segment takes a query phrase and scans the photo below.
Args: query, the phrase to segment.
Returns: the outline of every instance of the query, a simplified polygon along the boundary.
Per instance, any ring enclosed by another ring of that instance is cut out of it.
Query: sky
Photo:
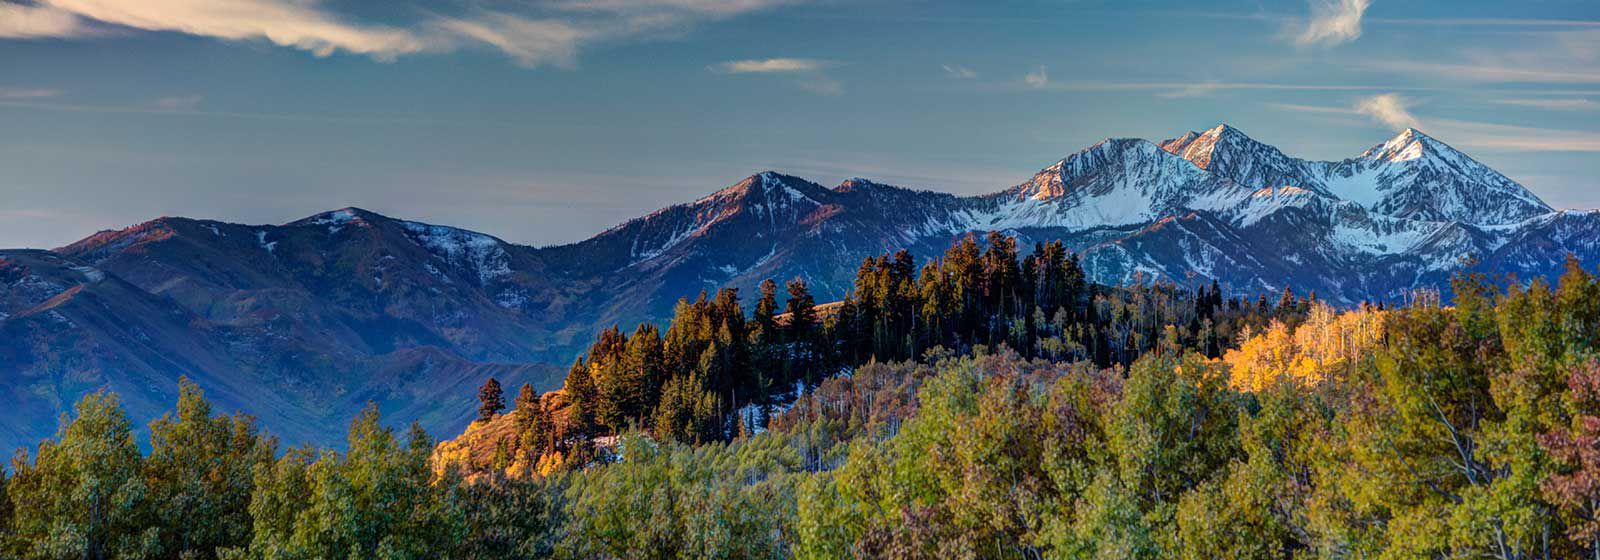
[[[1600,208],[1600,4],[1590,0],[1282,0],[1276,1],[1042,0],[0,0],[0,247],[52,247],[161,216],[184,216],[254,224],[287,222],[330,209],[357,206],[396,217],[459,226],[534,246],[574,242],[664,206],[694,200],[762,170],[777,170],[830,186],[853,176],[915,188],[970,194],[998,191],[1105,137],[1168,138],[1226,123],[1298,157],[1333,160],[1351,157],[1412,126],[1499,170],[1559,208]]]

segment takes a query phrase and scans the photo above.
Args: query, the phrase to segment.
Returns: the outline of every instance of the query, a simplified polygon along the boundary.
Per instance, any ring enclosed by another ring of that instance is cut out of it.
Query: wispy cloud
[[[844,90],[842,83],[824,73],[825,69],[837,66],[838,62],[825,60],[804,58],[772,58],[729,61],[709,66],[710,71],[721,74],[758,74],[793,75],[798,77],[794,84],[804,90],[821,95],[836,96],[842,94]]]
[[[979,76],[976,72],[964,66],[946,64],[941,66],[948,77],[956,79],[975,79]]]
[[[1588,20],[1512,18],[1367,18],[1363,21],[1369,24],[1440,27],[1453,27],[1472,26],[1497,27],[1600,27],[1600,21]]]
[[[1370,120],[1394,129],[1421,128],[1419,120],[1410,111],[1410,103],[1399,95],[1390,93],[1360,98],[1351,106],[1326,106],[1279,103],[1269,103],[1269,107],[1280,110],[1305,113],[1363,116]]]
[[[711,70],[716,72],[730,74],[761,73],[782,73],[813,72],[821,70],[834,65],[830,61],[802,58],[772,58],[764,59],[737,60],[725,62],[711,66]]]
[[[1310,4],[1311,16],[1309,20],[1293,24],[1289,30],[1296,45],[1303,47],[1330,47],[1352,41],[1360,37],[1362,33],[1362,19],[1372,0],[1309,0]]]
[[[1600,133],[1455,120],[1437,119],[1429,121],[1429,126],[1438,130],[1443,135],[1464,146],[1493,150],[1521,152],[1600,152]]]
[[[1367,97],[1358,101],[1355,107],[1356,112],[1368,116],[1381,123],[1396,129],[1420,128],[1419,120],[1409,112],[1409,102],[1398,95],[1390,93]]]
[[[1221,89],[1221,84],[1213,81],[1208,81],[1185,86],[1175,90],[1157,94],[1161,97],[1170,99],[1207,96]]]
[[[1048,86],[1050,82],[1047,66],[1041,65],[1035,70],[1024,75],[1024,83],[1035,88],[1044,88]]]
[[[1458,146],[1485,150],[1515,152],[1600,152],[1600,133],[1501,124],[1440,118],[1428,118],[1425,129],[1437,138]],[[1422,128],[1402,100],[1396,105],[1387,105],[1383,102],[1372,103],[1372,98],[1365,98],[1352,107],[1302,105],[1296,104],[1268,104],[1271,109],[1312,114],[1341,115],[1374,119],[1393,127],[1403,124],[1415,128]],[[1349,123],[1356,124],[1360,122],[1352,118]]]
[[[1473,83],[1583,84],[1600,84],[1600,29],[1564,29],[1521,32],[1513,46],[1500,48],[1476,47],[1461,49],[1458,55],[1445,60],[1431,59],[1425,60],[1383,59],[1366,62],[1360,66],[1414,77],[1420,75],[1440,80]]]
[[[155,108],[166,111],[194,111],[198,109],[200,104],[203,100],[203,96],[199,95],[186,95],[182,96],[170,96],[157,99],[154,103]]]
[[[1600,27],[1600,20],[1516,18],[1454,18],[1442,17],[1420,18],[1402,18],[1362,17],[1360,21],[1363,26],[1368,25],[1423,27],[1509,27],[1542,28],[1568,27],[1573,28]],[[1204,19],[1265,22],[1292,26],[1291,31],[1304,31],[1310,24],[1306,17],[1293,15],[1262,12],[1244,13],[1192,10],[1145,10],[1137,13],[1147,15],[1186,19]]]
[[[282,0],[44,0],[39,7],[76,19],[77,27],[55,36],[78,36],[89,26],[88,20],[149,31],[175,32],[228,40],[265,40],[280,46],[296,48],[325,57],[339,50],[388,60],[398,55],[416,53],[428,48],[428,40],[411,31],[385,26],[358,25],[346,22],[307,3]]]
[[[182,97],[163,103],[164,98],[153,102],[122,106],[56,102],[36,99],[0,99],[0,108],[76,113],[137,115],[182,117],[197,117],[318,123],[376,124],[380,125],[411,124],[434,126],[466,124],[459,121],[417,118],[406,116],[313,114],[262,113],[233,111],[203,110],[197,106],[185,108],[178,102]],[[480,126],[493,123],[471,123]]]
[[[559,20],[538,20],[499,13],[481,14],[477,19],[442,19],[434,23],[437,28],[490,45],[511,57],[520,66],[531,68],[546,64],[568,67],[575,65],[580,46],[594,38],[595,33]]]
[[[1414,86],[1400,86],[1384,84],[1303,84],[1260,82],[1233,82],[1217,81],[1195,82],[1124,82],[1102,81],[1065,81],[1048,83],[1043,86],[1052,91],[1099,92],[1114,91],[1154,91],[1165,97],[1179,97],[1203,95],[1230,90],[1299,91],[1430,91],[1438,88]]]
[[[1582,98],[1567,98],[1539,99],[1524,98],[1520,99],[1499,99],[1492,101],[1497,104],[1552,110],[1593,110],[1600,109],[1600,104],[1590,99]]]
[[[596,43],[634,40],[678,32],[699,22],[719,20],[798,1],[794,0],[556,0],[538,3],[501,4],[515,12],[470,8],[464,14],[434,14],[432,5],[423,18],[406,24],[364,24],[321,8],[312,0],[41,0],[28,4],[0,0],[0,39],[78,38],[128,30],[180,33],[229,41],[260,41],[305,51],[321,57],[343,52],[389,61],[408,54],[450,52],[476,46],[497,49],[523,66],[574,65],[579,50]]]
[[[1430,75],[1441,78],[1474,82],[1503,83],[1531,83],[1586,84],[1600,83],[1600,71],[1580,69],[1569,67],[1562,68],[1442,63],[1409,61],[1380,61],[1369,64],[1372,68],[1401,73]]]
[[[0,87],[0,100],[19,100],[38,99],[54,97],[60,93],[56,90],[41,88],[26,88]]]

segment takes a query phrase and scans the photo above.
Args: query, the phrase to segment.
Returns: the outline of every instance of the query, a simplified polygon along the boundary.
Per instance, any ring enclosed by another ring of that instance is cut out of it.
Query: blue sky
[[[166,214],[251,223],[280,223],[329,209],[355,205],[399,217],[467,227],[535,246],[575,241],[662,206],[692,200],[757,171],[773,168],[829,185],[854,175],[919,188],[965,193],[995,192],[1104,137],[1165,138],[1225,122],[1299,157],[1342,160],[1413,125],[1509,175],[1557,207],[1600,208],[1600,6],[1591,0],[1314,0],[1251,1],[1063,0],[966,2],[929,0],[0,0],[0,246],[49,247]]]

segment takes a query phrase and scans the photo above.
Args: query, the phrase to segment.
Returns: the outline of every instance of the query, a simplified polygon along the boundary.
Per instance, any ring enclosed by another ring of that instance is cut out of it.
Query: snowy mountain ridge
[[[1191,286],[1216,282],[1231,294],[1250,297],[1291,287],[1331,302],[1400,301],[1420,287],[1448,292],[1450,275],[1465,270],[1529,279],[1558,276],[1570,254],[1590,269],[1600,263],[1600,212],[1556,211],[1515,182],[1420,131],[1407,130],[1344,161],[1300,160],[1225,125],[1163,141],[1108,139],[1066,156],[1011,187],[983,195],[961,196],[852,178],[832,188],[778,172],[761,172],[691,202],[664,208],[573,244],[535,248],[460,228],[397,219],[350,207],[279,225],[251,225],[165,217],[49,250],[0,250],[0,388],[19,395],[51,395],[0,413],[0,439],[15,446],[53,433],[55,417],[82,393],[106,387],[122,394],[141,425],[170,404],[177,374],[201,381],[226,406],[255,414],[299,441],[337,442],[350,413],[369,400],[422,417],[431,431],[458,431],[470,408],[438,404],[472,397],[462,380],[490,375],[553,389],[561,372],[602,327],[666,319],[679,299],[728,286],[750,301],[763,280],[805,279],[818,302],[843,299],[863,258],[903,249],[931,260],[964,235],[999,231],[1018,237],[1023,247],[1058,240],[1080,255],[1091,280],[1103,284],[1162,281]]]
[[[1174,280],[1214,279],[1242,290],[1269,290],[1302,283],[1341,301],[1400,298],[1408,289],[1444,283],[1442,277],[1470,257],[1482,261],[1509,247],[1538,237],[1530,232],[1556,227],[1586,226],[1597,219],[1592,213],[1558,213],[1523,186],[1423,132],[1411,128],[1344,161],[1314,161],[1293,157],[1226,124],[1159,142],[1136,139],[1108,139],[1059,160],[1018,185],[991,194],[965,197],[892,187],[857,178],[830,189],[793,177],[765,171],[702,200],[630,222],[601,235],[629,236],[645,247],[654,236],[670,239],[675,267],[689,254],[716,245],[720,227],[743,232],[739,216],[743,211],[768,234],[816,238],[821,251],[856,256],[868,245],[883,251],[912,246],[933,253],[966,232],[1003,231],[1038,241],[1061,239],[1102,266],[1091,271],[1100,282],[1117,283],[1141,278]],[[783,220],[766,205],[729,205],[730,193],[784,192]],[[770,270],[769,259],[758,262],[719,262],[710,269],[734,272],[725,280],[737,283],[750,273]],[[1569,244],[1542,248],[1552,263],[1585,248]],[[1214,255],[1207,262],[1235,262],[1226,273],[1212,266],[1193,266],[1194,252]],[[663,250],[638,255],[629,265],[650,267]],[[795,269],[801,276],[822,277],[816,269]],[[666,229],[660,223],[670,214],[676,224]],[[830,237],[849,233],[865,239]],[[714,261],[738,260],[701,255]]]

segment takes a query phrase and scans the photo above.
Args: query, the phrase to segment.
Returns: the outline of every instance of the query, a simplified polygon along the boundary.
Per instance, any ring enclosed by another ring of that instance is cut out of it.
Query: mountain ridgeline
[[[854,291],[862,258],[904,250],[921,257],[939,255],[969,233],[1004,232],[1022,249],[1058,239],[1079,261],[1087,282],[1105,285],[1164,282],[1209,287],[1246,298],[1290,288],[1338,304],[1400,300],[1415,288],[1439,288],[1449,297],[1448,277],[1461,270],[1553,278],[1570,254],[1590,268],[1600,260],[1600,213],[1554,210],[1514,181],[1414,129],[1340,162],[1295,159],[1226,125],[1157,143],[1132,139],[1105,140],[1049,166],[1017,186],[987,195],[963,197],[852,179],[832,188],[772,172],[760,173],[694,202],[663,209],[570,245],[531,248],[462,229],[398,220],[351,207],[280,225],[247,225],[168,217],[92,236],[57,250],[0,250],[0,385],[10,406],[0,416],[0,438],[13,445],[31,444],[55,431],[55,416],[94,389],[114,389],[140,426],[177,397],[175,379],[186,374],[226,409],[246,411],[290,440],[332,443],[365,402],[377,402],[391,418],[418,419],[434,433],[453,433],[472,420],[472,387],[491,375],[512,387],[556,388],[570,362],[607,326],[666,320],[680,298],[724,287],[755,295],[763,280],[803,278],[817,302],[841,301]]]

